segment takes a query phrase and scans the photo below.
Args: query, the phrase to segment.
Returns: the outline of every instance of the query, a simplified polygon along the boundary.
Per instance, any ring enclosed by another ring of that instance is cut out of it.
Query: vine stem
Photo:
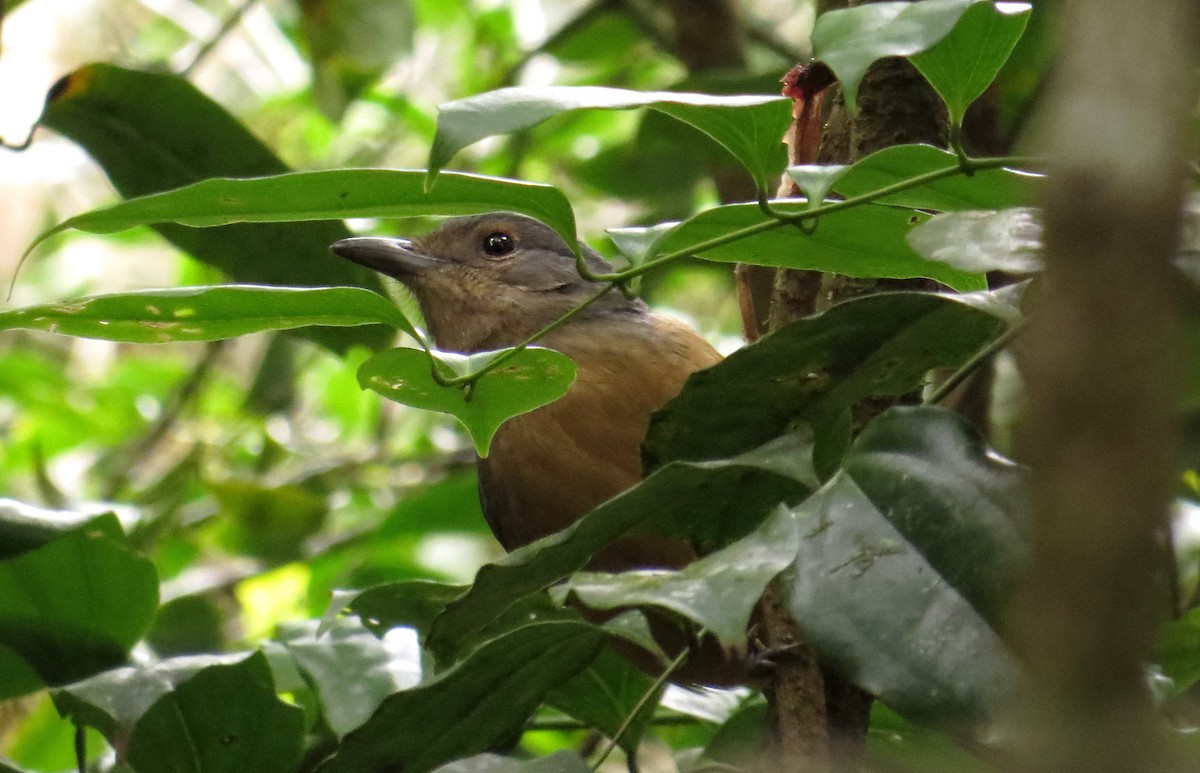
[[[768,207],[767,211],[774,219],[759,223],[673,251],[620,272],[598,273],[591,271],[581,252],[576,257],[577,270],[586,281],[606,283],[603,288],[514,347],[505,351],[476,371],[463,376],[448,378],[440,373],[434,363],[434,380],[441,386],[469,386],[577,315],[615,287],[659,267],[696,254],[787,225],[801,225],[825,215],[873,202],[878,199],[922,185],[958,175],[972,175],[979,171],[1007,167],[1023,167],[1037,165],[1038,159],[1028,157],[1003,157],[975,159],[960,155],[960,164],[913,177],[855,197],[833,202],[793,215],[785,215]]]
[[[669,679],[683,664],[691,654],[692,647],[685,647],[642,696],[632,709],[591,766],[592,773],[596,772],[615,749],[620,740],[649,701],[660,692]],[[697,640],[705,635],[705,631],[701,630],[697,636]]]
[[[986,346],[978,351],[963,365],[938,386],[923,403],[927,405],[933,405],[939,403],[965,381],[974,371],[1012,343],[1026,329],[1026,319],[1021,319],[1013,324],[1006,330],[994,339]]]

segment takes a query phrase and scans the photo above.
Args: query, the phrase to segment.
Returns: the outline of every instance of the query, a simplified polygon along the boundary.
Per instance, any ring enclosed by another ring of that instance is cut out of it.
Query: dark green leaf
[[[39,508],[11,499],[0,499],[0,559],[10,558],[19,554],[39,547],[95,518],[97,514],[74,511],[50,510]],[[119,527],[116,536],[120,534]]]
[[[866,758],[871,770],[877,769],[901,773],[995,773],[997,768],[970,754],[948,737],[908,722],[887,707],[877,702],[871,708],[870,725],[866,741]]]
[[[550,349],[531,347],[519,352],[505,363],[482,377],[469,390],[456,386],[442,386],[432,376],[433,363],[427,353],[412,349],[393,349],[374,356],[358,369],[358,380],[363,389],[370,389],[392,400],[414,407],[451,414],[457,418],[470,433],[480,456],[486,456],[492,439],[502,423],[510,418],[533,410],[564,396],[575,377],[575,364],[568,357]],[[435,356],[458,376],[476,372],[503,352],[497,351],[464,355],[439,351]]]
[[[951,125],[960,126],[966,110],[994,80],[1023,33],[1032,8],[1028,3],[1006,2],[981,2],[970,7],[961,16],[951,32],[934,46],[910,57],[911,61],[939,94],[948,107]]]
[[[100,164],[118,192],[127,199],[179,188],[211,177],[253,177],[285,173],[288,168],[231,114],[184,79],[173,75],[129,70],[105,64],[91,64],[78,69],[59,82],[48,97],[41,124],[79,144]],[[328,245],[351,234],[343,224],[334,222],[239,224],[201,230],[162,222],[154,228],[171,243],[238,282],[290,286],[357,286],[383,293],[381,276],[367,268],[330,258]],[[342,351],[354,343],[382,349],[392,334],[380,326],[352,330],[310,330],[303,335]]]
[[[695,127],[723,146],[749,170],[759,188],[765,191],[771,176],[783,168],[784,153],[781,142],[790,120],[790,106],[786,100],[774,95],[718,95],[675,92],[642,92],[602,87],[545,86],[504,88],[444,104],[439,107],[438,128],[428,163],[430,184],[442,168],[462,149],[485,137],[527,129],[563,112],[582,109],[625,109],[650,107]]]
[[[1159,628],[1153,661],[1161,667],[1164,675],[1172,681],[1171,692],[1175,695],[1183,693],[1200,681],[1200,608],[1194,608],[1180,618],[1166,622]]]
[[[158,581],[153,565],[126,547],[115,535],[121,529],[111,514],[89,522],[33,550],[0,562],[0,644],[19,655],[47,685],[58,685],[81,679],[123,662],[128,651],[149,627],[158,603]],[[4,674],[3,689],[13,689],[8,674]]]
[[[1015,686],[1016,664],[985,617],[995,619],[1026,558],[1018,475],[1012,467],[991,458],[979,438],[951,412],[932,408],[895,409],[882,414],[863,431],[847,456],[846,468],[794,512],[808,521],[809,531],[801,537],[794,567],[782,575],[784,600],[819,654],[895,710],[914,720],[965,725],[990,717]],[[971,538],[982,539],[978,550],[965,548]]]
[[[549,690],[563,683],[587,666],[600,650],[604,635],[588,624],[565,621],[534,623],[484,644],[464,661],[434,681],[387,698],[367,723],[344,738],[335,756],[321,769],[322,773],[360,773],[367,770],[402,769],[408,773],[424,773],[452,759],[477,754],[518,732]]]
[[[224,286],[171,288],[96,296],[57,303],[0,312],[0,330],[22,328],[83,337],[133,343],[160,343],[184,341],[210,341],[265,331],[317,325],[332,326],[353,326],[381,323],[416,334],[401,312],[383,296],[360,288],[298,288],[228,285]]]
[[[418,684],[421,676],[420,654],[416,647],[402,650],[388,647],[354,619],[343,618],[337,621],[327,630],[318,634],[316,620],[286,626],[280,633],[281,643],[293,657],[301,670],[310,678],[320,699],[321,711],[329,727],[340,736],[362,725],[387,696]]]
[[[592,727],[609,737],[614,737],[652,686],[653,680],[607,646],[587,667],[564,684],[557,686],[546,695],[545,703]],[[656,695],[647,700],[620,738],[621,747],[629,753],[636,749],[652,718],[664,684]]]
[[[927,219],[926,215],[887,206],[868,204],[820,216],[813,233],[804,233],[796,227],[780,223],[762,212],[756,204],[732,204],[707,210],[685,221],[656,242],[656,251],[662,254],[680,252],[709,260],[833,272],[856,277],[931,278],[960,291],[983,290],[987,284],[980,275],[961,271],[921,257],[906,244],[905,238],[912,226]],[[770,202],[777,211],[792,214],[802,213],[808,206],[805,202],[783,200]],[[743,231],[747,232],[735,241],[695,251],[696,247]]]
[[[653,417],[642,456],[650,469],[675,459],[727,457],[755,447],[802,421],[817,427],[833,422],[856,401],[871,395],[903,394],[921,386],[929,369],[958,366],[1004,329],[1004,322],[993,309],[975,304],[993,299],[989,294],[962,296],[915,293],[896,293],[858,298],[789,325],[726,358],[722,363],[691,376],[679,396]]]
[[[855,111],[858,86],[871,63],[880,58],[894,56],[906,57],[929,49],[949,34],[969,6],[974,3],[988,0],[923,0],[919,2],[881,2],[825,12],[818,17],[812,31],[813,56],[829,66],[837,76],[850,109]]]
[[[736,768],[745,768],[761,754],[767,733],[771,731],[771,717],[766,701],[759,695],[754,695],[747,700],[723,723],[703,750],[702,759],[709,760]]]
[[[569,246],[576,243],[573,211],[563,194],[552,186],[449,172],[434,192],[423,191],[424,174],[421,170],[341,169],[298,172],[243,179],[212,178],[176,189],[143,196],[77,215],[40,234],[29,250],[47,238],[68,229],[110,234],[136,226],[171,222],[200,229],[235,223],[263,223],[374,217],[399,217],[419,215],[464,215],[505,209],[535,217],[560,233]],[[329,254],[327,241],[323,258],[330,263],[343,262]]]
[[[303,710],[277,698],[266,658],[259,652],[237,663],[209,666],[157,700],[138,721],[129,740],[126,759],[138,773],[175,773],[179,771],[202,771],[206,773],[241,773],[245,771],[293,771],[300,760],[303,735]]]
[[[51,695],[59,712],[77,724],[97,728],[112,744],[125,742],[138,721],[154,703],[202,670],[211,666],[237,664],[248,658],[245,653],[224,655],[197,655],[172,658],[147,665],[126,666],[109,670],[82,681],[54,690]]]
[[[1038,210],[1027,208],[1011,208],[998,211],[963,211],[938,215],[913,229],[908,238],[913,248],[930,259],[968,270],[987,271],[997,270],[1018,273],[1036,272],[1041,269],[1041,224]]]
[[[582,568],[597,551],[617,538],[647,530],[690,539],[708,551],[749,534],[780,502],[798,502],[818,483],[807,456],[811,446],[804,437],[783,437],[739,457],[712,462],[668,464],[640,484],[604,504],[568,528],[515,551],[499,561],[482,567],[468,593],[450,604],[436,620],[426,643],[436,653],[453,653],[517,601]]]
[[[972,176],[957,174],[876,199],[876,203],[919,209],[946,211],[969,209],[999,209],[1025,203],[1032,198],[1034,185],[1041,180],[1041,176],[1005,169],[987,169],[978,171]],[[928,145],[899,145],[880,150],[858,161],[836,180],[833,189],[847,198],[860,196],[923,175],[957,168],[960,160],[951,152]]]
[[[320,633],[324,633],[344,611],[358,616],[366,627],[378,636],[396,626],[408,626],[414,628],[423,636],[428,632],[433,620],[449,602],[463,594],[468,587],[423,580],[412,580],[380,585],[361,591],[336,591],[332,602],[322,621]]]
[[[635,570],[616,574],[580,573],[574,575],[551,591],[560,600],[572,597],[592,608],[604,610],[623,607],[656,606],[670,610],[691,620],[709,630],[727,647],[745,643],[746,628],[753,609],[768,582],[790,564],[794,559],[799,527],[793,512],[782,507],[749,535],[676,571]]]

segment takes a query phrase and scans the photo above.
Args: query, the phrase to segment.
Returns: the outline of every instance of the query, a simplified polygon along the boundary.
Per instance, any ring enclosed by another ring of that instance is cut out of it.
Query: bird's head
[[[581,278],[574,255],[565,242],[554,230],[533,218],[502,212],[449,219],[425,236],[414,239],[355,237],[339,241],[330,248],[338,255],[397,279],[415,294],[435,342],[444,350],[467,352],[513,346],[597,291],[602,285]],[[629,301],[615,290],[588,309],[588,315],[641,310],[641,302]],[[596,273],[612,271],[611,266],[591,249],[581,244],[588,266]]]

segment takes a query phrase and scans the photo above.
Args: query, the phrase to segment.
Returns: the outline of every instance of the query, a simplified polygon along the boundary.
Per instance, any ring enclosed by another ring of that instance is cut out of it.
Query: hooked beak
[[[405,239],[374,237],[352,237],[333,243],[330,249],[339,256],[402,281],[445,264],[444,261],[418,250],[410,240]]]

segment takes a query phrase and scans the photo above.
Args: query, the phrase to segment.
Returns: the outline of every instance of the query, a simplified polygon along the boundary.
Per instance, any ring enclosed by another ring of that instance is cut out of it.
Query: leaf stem
[[[683,649],[643,695],[627,715],[622,723],[591,766],[591,771],[595,773],[620,742],[620,740],[645,706],[654,696],[658,695],[670,678],[683,664],[691,654],[692,649],[689,645]],[[705,631],[701,630],[698,635],[698,639],[704,635]]]
[[[1016,322],[972,356],[969,360],[944,381],[922,402],[926,405],[938,404],[959,386],[978,368],[1012,343],[1023,332],[1026,327],[1027,320],[1023,318]]]

